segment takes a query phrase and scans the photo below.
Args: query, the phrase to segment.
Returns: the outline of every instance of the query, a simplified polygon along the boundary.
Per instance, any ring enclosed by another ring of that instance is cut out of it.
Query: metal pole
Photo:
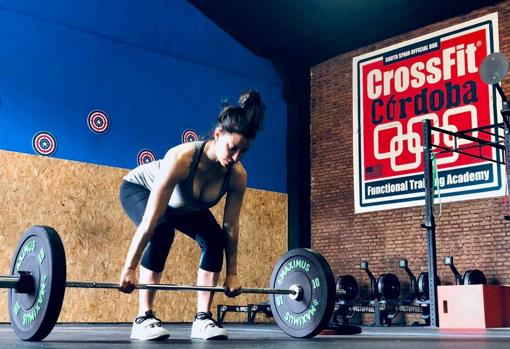
[[[423,120],[423,149],[425,192],[425,224],[421,226],[427,230],[428,271],[428,279],[430,311],[430,327],[438,327],[437,289],[436,279],[437,271],[436,241],[435,236],[435,219],[433,211],[433,202],[434,198],[432,165],[431,148],[432,150],[431,133],[431,125],[430,120]]]
[[[508,100],[502,88],[499,84],[500,83],[497,83],[492,86],[495,86],[503,102],[508,102]]]
[[[0,275],[0,288],[16,288],[20,280],[20,277],[18,276],[6,275]]]
[[[510,156],[510,121],[509,123],[510,115],[510,104],[506,98],[503,101],[503,107],[501,111],[502,116],[503,120],[504,128],[505,162],[507,181],[507,195],[510,195],[510,160],[509,162]],[[510,220],[510,218],[508,215],[504,217],[508,220]]]

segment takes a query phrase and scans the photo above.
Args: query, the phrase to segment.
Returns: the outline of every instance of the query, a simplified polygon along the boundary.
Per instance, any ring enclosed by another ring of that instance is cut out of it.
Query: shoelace
[[[152,311],[147,311],[145,315],[143,316],[138,317],[135,319],[135,323],[140,324],[146,320],[149,319],[153,319],[157,321],[149,325],[152,328],[156,327],[154,326],[161,327],[161,320],[157,318],[156,317]]]
[[[212,313],[208,312],[209,313],[202,312],[200,312],[196,314],[195,319],[202,320],[210,320],[210,322],[204,327],[214,327],[223,328],[222,326],[215,321],[212,317]]]
[[[222,328],[222,326],[216,323],[214,320],[210,319],[211,321],[210,323],[206,324],[205,328],[209,327],[213,327]]]

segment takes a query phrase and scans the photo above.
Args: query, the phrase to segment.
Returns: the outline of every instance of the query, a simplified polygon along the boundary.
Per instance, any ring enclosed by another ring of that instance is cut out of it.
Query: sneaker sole
[[[213,340],[227,340],[228,338],[228,336],[226,335],[216,335],[218,336],[207,337],[209,338],[199,337],[190,337],[193,339]]]
[[[167,339],[171,336],[168,334],[166,335],[162,335],[154,337],[150,338],[152,337],[145,338],[143,339],[130,337],[131,340],[142,341],[162,341]]]

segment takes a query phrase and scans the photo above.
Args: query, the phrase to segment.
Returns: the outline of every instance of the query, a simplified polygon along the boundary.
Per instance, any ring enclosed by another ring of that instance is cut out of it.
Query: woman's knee
[[[227,239],[226,235],[222,229],[222,233],[206,239],[202,239],[197,237],[197,240],[202,249],[202,254],[200,260],[200,268],[212,272],[217,272],[221,271],[223,262],[224,251],[226,247]]]

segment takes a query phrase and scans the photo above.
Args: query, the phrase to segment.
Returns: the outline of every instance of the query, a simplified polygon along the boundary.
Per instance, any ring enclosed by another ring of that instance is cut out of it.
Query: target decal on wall
[[[192,129],[186,129],[182,134],[181,138],[182,142],[183,143],[187,143],[192,142],[200,140],[196,131]]]
[[[87,123],[90,130],[95,133],[101,134],[107,132],[110,124],[109,119],[105,112],[99,110],[95,110],[91,112],[90,112],[87,119]]]
[[[33,149],[37,154],[47,156],[52,156],[56,152],[57,148],[57,142],[55,137],[50,133],[46,131],[40,131],[35,134],[32,139],[32,145]]]
[[[137,157],[137,161],[138,165],[146,164],[152,162],[156,160],[156,158],[155,153],[148,149],[143,149],[139,151]]]

